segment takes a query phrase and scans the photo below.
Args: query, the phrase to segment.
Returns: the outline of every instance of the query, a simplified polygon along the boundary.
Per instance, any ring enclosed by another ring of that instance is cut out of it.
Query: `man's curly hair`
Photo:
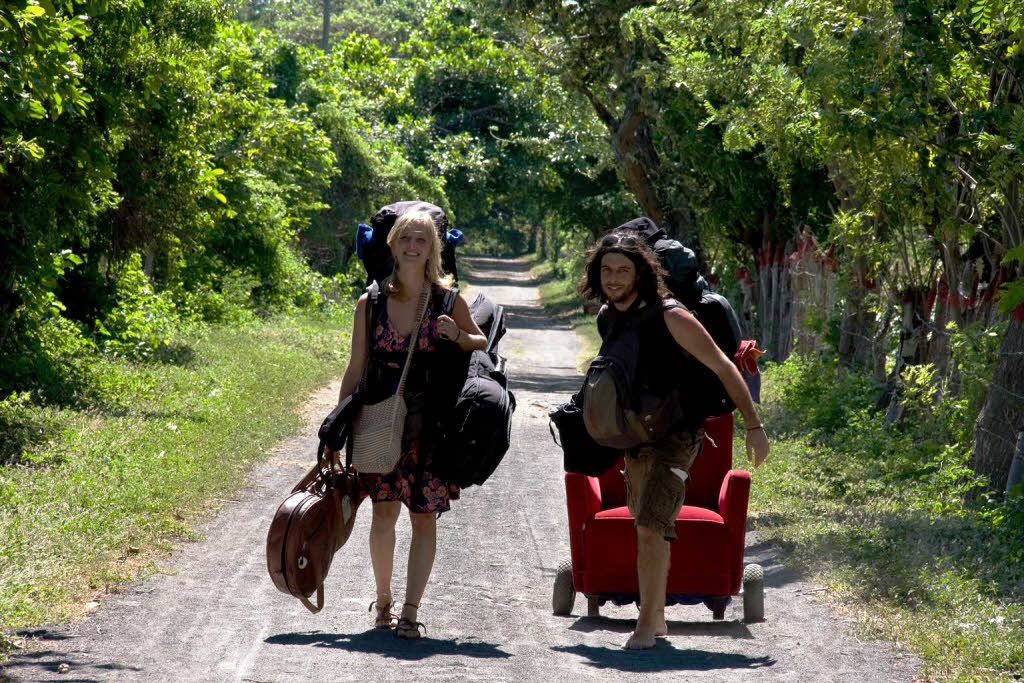
[[[577,286],[578,293],[585,299],[607,302],[607,298],[602,290],[600,272],[602,258],[609,253],[619,253],[633,261],[637,276],[636,287],[638,297],[646,302],[651,303],[671,296],[665,284],[666,273],[658,258],[642,237],[633,233],[616,231],[601,237],[589,251],[582,278]],[[619,241],[605,247],[602,243],[612,235],[618,236]],[[623,239],[631,240],[629,245],[623,243]]]

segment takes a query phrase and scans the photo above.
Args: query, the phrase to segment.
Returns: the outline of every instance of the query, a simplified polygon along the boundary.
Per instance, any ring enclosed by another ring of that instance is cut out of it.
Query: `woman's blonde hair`
[[[386,290],[389,295],[401,294],[401,284],[397,275],[399,261],[395,252],[398,240],[410,229],[420,228],[428,235],[429,245],[429,252],[425,266],[424,278],[431,284],[450,289],[453,283],[453,276],[444,273],[441,266],[441,243],[437,228],[431,216],[425,212],[411,212],[402,215],[396,220],[387,237],[387,243],[392,252],[395,262],[395,269],[391,276],[387,278]]]

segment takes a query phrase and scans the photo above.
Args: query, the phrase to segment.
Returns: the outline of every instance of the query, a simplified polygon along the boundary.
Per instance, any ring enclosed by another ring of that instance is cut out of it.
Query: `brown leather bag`
[[[348,463],[341,469],[323,457],[324,446],[321,442],[317,457],[317,464],[296,484],[291,493],[277,509],[268,532],[266,549],[268,570],[275,586],[281,591],[296,597],[313,613],[320,612],[324,603],[324,584],[335,553],[341,548],[350,536],[355,520],[357,509],[362,499],[356,476]],[[309,599],[314,592],[318,598],[315,606]]]

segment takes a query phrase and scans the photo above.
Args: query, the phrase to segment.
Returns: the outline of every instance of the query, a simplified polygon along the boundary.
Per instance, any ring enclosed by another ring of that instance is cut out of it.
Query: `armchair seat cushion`
[[[667,592],[674,593],[729,594],[730,580],[730,554],[732,544],[723,519],[717,512],[702,507],[683,505],[677,517],[676,525],[677,540],[670,544],[671,566]],[[584,570],[583,575],[584,592],[592,594],[606,592],[630,592],[638,590],[636,568],[637,544],[634,520],[624,505],[599,512],[585,523],[583,531]]]

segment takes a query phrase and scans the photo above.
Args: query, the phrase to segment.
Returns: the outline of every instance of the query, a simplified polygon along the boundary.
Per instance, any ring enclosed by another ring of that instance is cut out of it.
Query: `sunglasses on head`
[[[639,245],[639,240],[631,235],[608,234],[600,242],[600,247],[611,247],[617,245],[621,245],[627,247],[635,247]]]

